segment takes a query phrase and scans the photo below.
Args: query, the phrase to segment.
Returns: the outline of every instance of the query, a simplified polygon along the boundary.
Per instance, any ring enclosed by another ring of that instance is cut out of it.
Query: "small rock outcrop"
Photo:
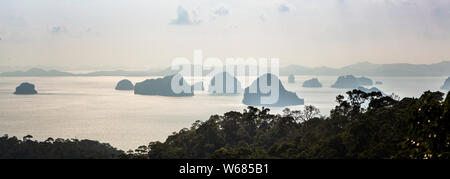
[[[295,76],[293,75],[289,75],[288,78],[288,83],[295,83]]]
[[[380,92],[383,96],[387,96],[386,94],[377,88],[375,87],[369,88],[371,89],[367,88],[361,86],[355,89],[362,91],[366,93],[376,92]]]
[[[195,82],[193,86],[192,84],[192,90],[195,91],[204,91],[204,89],[203,82],[197,82],[196,84]]]
[[[444,90],[450,90],[450,77],[448,77],[445,81],[443,85],[442,87],[441,85],[441,89]]]
[[[162,78],[152,79],[148,79],[142,82],[136,83],[134,90],[134,94],[147,95],[171,96],[175,97],[192,96],[193,96],[194,92],[192,91],[192,87],[188,84],[180,74],[176,74],[172,75],[166,76]],[[172,80],[179,80],[174,84],[178,83],[177,86],[172,87]]]
[[[309,88],[321,88],[322,86],[322,85],[317,78],[313,78],[309,80],[308,80],[303,83],[302,87]]]
[[[134,86],[132,82],[127,79],[122,79],[124,80],[119,81],[117,84],[115,89],[118,90],[134,90]]]
[[[345,75],[347,76],[342,76],[338,77],[337,81],[330,87],[335,88],[343,88],[347,89],[356,88],[360,86],[369,86],[373,85],[373,81],[370,79],[366,77],[362,77],[358,78],[352,75]]]
[[[16,92],[15,90],[14,94],[37,94],[37,91],[35,89],[35,85],[30,83],[25,82],[21,84],[17,87],[16,88]]]
[[[249,87],[245,88],[243,103],[247,105],[257,106],[280,107],[298,105],[304,105],[304,100],[298,97],[295,93],[287,91],[282,84],[278,77],[272,74],[264,74],[254,81]],[[275,103],[269,104],[263,104],[260,100],[264,97],[270,97],[272,92],[266,92],[261,90],[262,86],[259,83],[260,79],[265,79],[263,78],[267,79],[268,86],[271,86],[272,80],[278,83],[278,99]],[[253,89],[253,91],[250,90]]]
[[[212,77],[208,88],[208,92],[209,94],[220,95],[231,95],[243,93],[242,92],[241,84],[237,78],[226,72],[221,72]]]

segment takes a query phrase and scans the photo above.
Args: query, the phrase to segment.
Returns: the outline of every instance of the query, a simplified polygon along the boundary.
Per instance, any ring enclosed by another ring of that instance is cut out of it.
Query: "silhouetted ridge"
[[[38,68],[32,68],[26,71],[20,71],[8,72],[0,73],[0,76],[12,77],[19,76],[73,76],[74,74],[66,72],[63,72],[55,70],[48,70],[48,71]]]
[[[450,77],[448,77],[445,81],[443,85],[442,87],[441,85],[441,89],[446,90],[450,90]]]
[[[127,79],[124,79],[120,81],[119,80],[118,84],[117,84],[115,89],[118,90],[134,90],[134,86],[132,82]]]
[[[221,72],[212,77],[208,88],[208,93],[217,95],[221,95],[238,94],[242,92],[241,84],[237,78],[230,74],[226,72]]]
[[[106,143],[101,143],[97,141],[85,139],[80,140],[78,139],[65,139],[59,138],[53,139],[51,137],[44,141],[32,140],[34,136],[28,135],[23,137],[23,140],[20,140],[16,137],[10,137],[5,135],[0,138],[0,159],[116,159],[125,155],[125,152],[117,149]]]
[[[204,89],[203,82],[197,82],[196,84],[195,82],[193,86],[192,84],[192,90],[195,91],[204,91]]]
[[[344,74],[351,74],[361,76],[445,76],[450,74],[450,61],[443,61],[443,62],[428,64],[409,64],[405,63],[387,64],[373,64],[366,62],[358,63],[346,66],[341,68],[323,67],[308,67],[297,65],[291,65],[284,67],[280,69],[280,75],[313,75],[317,76],[326,75],[332,76]]]
[[[375,87],[369,88],[371,89],[367,88],[361,86],[355,89],[362,91],[366,93],[376,92],[380,92],[383,96],[386,96],[386,94],[377,88]]]
[[[35,89],[35,85],[30,83],[25,82],[21,84],[17,87],[15,92],[13,93],[16,94],[37,94],[37,91]]]
[[[135,94],[148,95],[172,96],[176,97],[187,96],[193,96],[194,92],[192,91],[192,87],[186,82],[182,76],[178,74],[176,74],[172,75],[166,76],[162,78],[152,79],[148,79],[142,82],[136,83],[134,91]],[[171,83],[173,78],[178,78],[179,80],[179,84],[180,88],[191,90],[191,91],[189,92],[179,90],[181,91],[178,93],[173,91]]]
[[[304,81],[304,84],[303,82],[302,87],[309,88],[321,88],[322,86],[322,85],[317,78],[312,78],[312,79]]]
[[[293,75],[289,75],[288,78],[288,83],[295,83],[295,76]]]
[[[323,67],[308,67],[297,65],[290,65],[280,69],[280,75],[284,76],[291,75],[313,75],[318,76],[322,75],[333,76],[343,74],[350,74],[364,76],[445,76],[450,74],[450,60],[437,63],[429,64],[409,64],[405,63],[387,64],[373,64],[366,62],[358,63],[339,68],[334,68],[322,66]],[[49,71],[34,69],[26,71],[16,71],[0,73],[0,76],[10,77],[19,76],[163,76],[170,75],[180,72],[177,70],[171,70],[171,68],[167,68],[163,69],[156,69],[140,71],[127,71],[123,70],[103,71],[99,71],[87,73],[71,73],[52,70]],[[209,74],[211,71],[203,69],[203,75]]]
[[[336,82],[330,87],[335,88],[356,88],[360,86],[369,86],[373,85],[373,84],[372,80],[366,77],[362,77],[358,78],[352,75],[347,75],[345,76],[339,76]]]
[[[243,101],[244,104],[254,106],[267,106],[280,107],[296,105],[302,105],[304,104],[304,100],[300,98],[295,94],[297,93],[290,92],[285,89],[278,77],[272,74],[264,74],[254,81],[249,87],[245,88],[245,91]],[[268,80],[268,84],[270,87],[271,83],[271,79],[275,79],[276,82],[278,82],[278,90],[279,92],[278,99],[275,103],[271,104],[262,104],[261,101],[261,97],[265,97],[270,96],[270,93],[262,93],[261,91],[261,87],[259,83],[259,80],[265,78]],[[249,90],[252,89],[256,89],[256,93],[251,93],[253,92]]]

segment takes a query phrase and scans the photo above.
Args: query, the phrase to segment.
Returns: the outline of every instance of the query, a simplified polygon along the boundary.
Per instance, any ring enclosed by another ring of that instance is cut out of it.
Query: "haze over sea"
[[[134,149],[140,145],[159,140],[163,141],[173,132],[188,127],[197,120],[206,121],[211,115],[224,113],[232,110],[241,112],[246,106],[242,104],[242,95],[234,96],[213,96],[197,91],[194,97],[170,97],[134,95],[133,91],[114,91],[115,84],[122,79],[126,78],[136,83],[152,77],[0,77],[0,135],[6,134],[21,137],[31,133],[36,140],[44,140],[49,137],[72,138],[82,139],[86,138],[106,142],[123,150]],[[348,90],[329,88],[336,80],[338,76],[296,76],[296,84],[287,83],[287,76],[281,76],[282,84],[290,91],[296,92],[299,97],[305,99],[305,105],[313,105],[319,108],[322,115],[329,115],[329,111],[335,106],[335,97],[339,94],[343,94]],[[387,94],[394,93],[400,97],[417,97],[426,90],[437,91],[448,76],[436,77],[369,77],[374,81],[382,81],[383,85],[374,85]],[[26,81],[35,84],[39,94],[35,95],[13,95],[15,87]],[[301,87],[302,82],[314,77],[318,77],[324,88],[305,88]],[[283,108],[271,108],[272,113],[280,113]],[[289,108],[296,110],[304,108],[302,106],[290,106]],[[210,79],[204,78],[204,85],[206,89]],[[248,85],[243,78],[238,78],[244,86]],[[200,81],[197,77],[194,81]],[[247,80],[251,82],[255,78]]]

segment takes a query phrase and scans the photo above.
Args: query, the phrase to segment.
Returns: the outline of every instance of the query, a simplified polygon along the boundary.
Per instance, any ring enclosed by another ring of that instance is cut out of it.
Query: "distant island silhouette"
[[[446,76],[450,75],[450,61],[442,61],[442,62],[430,64],[409,64],[405,63],[385,64],[374,64],[367,62],[362,62],[342,67],[343,68],[317,67],[308,67],[297,65],[291,65],[280,68],[280,75],[284,76],[293,75],[311,75],[318,76],[322,75],[333,76],[337,76],[343,74],[351,74],[361,76]],[[0,73],[0,76],[7,77],[34,76],[165,76],[175,74],[179,72],[170,68],[136,71],[117,70],[105,71],[97,71],[86,73],[72,73],[53,70],[45,70],[37,68],[33,68],[27,71],[16,71]],[[209,74],[210,70],[203,70],[203,76]]]
[[[35,85],[27,82],[23,82],[25,83],[22,83],[17,87],[15,92],[13,93],[18,95],[31,94],[37,94],[37,91],[35,89]]]
[[[295,76],[293,75],[289,75],[288,78],[288,83],[295,83]]]
[[[132,82],[131,81],[127,79],[122,79],[124,80],[119,81],[117,84],[115,89],[118,90],[134,90],[134,86]]]
[[[380,81],[376,81],[375,84],[376,85],[382,85],[384,83]]]
[[[344,89],[356,88],[360,86],[369,86],[373,85],[373,81],[370,79],[366,77],[360,77],[358,78],[352,75],[347,75],[345,76],[339,76],[337,80],[331,87],[334,88],[346,88]]]
[[[225,72],[222,72],[215,75],[211,78],[210,84],[208,88],[208,92],[209,94],[220,95],[230,95],[243,93],[242,92],[241,84],[237,78],[229,73]],[[217,82],[221,81],[222,83],[220,84]],[[228,87],[227,83],[228,84],[230,85]]]
[[[361,76],[446,76],[450,75],[450,61],[441,61],[443,62],[428,64],[411,64],[405,63],[383,64],[375,64],[368,62],[362,62],[350,65],[345,66],[341,68],[336,68],[321,66],[323,67],[307,67],[299,65],[291,65],[284,67],[280,68],[280,75],[311,75],[318,76],[322,75],[331,76],[336,76],[344,74],[351,74]]]
[[[261,76],[252,83],[249,87],[245,88],[244,96],[243,101],[244,104],[252,106],[258,106],[277,107],[281,107],[297,105],[302,105],[304,104],[304,100],[300,98],[294,93],[286,90],[281,82],[278,77],[272,74],[268,73]],[[262,78],[267,78],[269,84],[272,78],[279,83],[279,97],[277,101],[273,104],[262,104],[261,101],[261,97],[265,96],[269,96],[269,94],[265,94],[261,92],[260,88],[259,79]],[[255,92],[257,93],[250,93],[250,88],[258,90]]]
[[[174,97],[193,96],[194,93],[191,89],[191,92],[183,92],[177,93],[172,90],[172,85],[171,87],[172,79],[175,78],[180,78],[180,79],[179,83],[181,87],[192,89],[192,88],[184,79],[180,74],[176,74],[172,75],[166,76],[162,78],[152,79],[148,79],[142,82],[135,83],[134,94],[147,95],[172,96]]]
[[[193,84],[195,85],[192,85],[192,90],[195,91],[204,91],[205,90],[204,87],[202,80],[201,82],[197,82]]]
[[[450,90],[450,77],[448,77],[445,81],[443,85],[442,84],[441,89],[446,90]]]
[[[360,86],[355,89],[362,91],[366,93],[376,92],[380,92],[383,96],[387,96],[387,94],[386,94],[377,88],[375,87],[373,87],[369,89],[370,88],[366,88],[361,86]]]
[[[34,76],[38,77],[45,76],[74,76],[74,74],[66,72],[63,72],[55,70],[45,70],[38,68],[32,68],[26,71],[20,71],[8,72],[0,73],[0,76],[9,77],[13,77],[30,76]]]
[[[309,88],[321,88],[322,86],[323,85],[319,82],[318,78],[312,78],[312,79],[304,81],[302,85],[302,87]]]

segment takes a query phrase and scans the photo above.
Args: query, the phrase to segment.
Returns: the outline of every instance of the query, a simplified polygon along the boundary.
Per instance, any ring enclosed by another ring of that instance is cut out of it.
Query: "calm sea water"
[[[235,96],[210,96],[205,93],[197,92],[195,96],[178,98],[174,97],[150,96],[134,95],[132,91],[118,91],[114,90],[116,83],[125,77],[0,77],[0,135],[7,134],[20,137],[30,134],[36,139],[43,140],[49,137],[74,138],[82,139],[86,138],[108,143],[123,150],[134,149],[140,145],[145,145],[149,142],[158,140],[162,141],[173,132],[189,126],[197,120],[207,120],[212,114],[222,114],[231,110],[241,111],[246,107],[241,103],[243,95]],[[321,88],[302,88],[301,85],[304,81],[316,76],[296,76],[296,84],[287,84],[287,77],[281,77],[282,82],[288,90],[296,92],[298,96],[305,99],[305,104],[317,106],[323,115],[328,115],[330,110],[334,107],[336,94],[344,94],[346,90],[335,89],[328,87],[335,82],[337,76],[317,76],[325,87]],[[401,97],[418,97],[424,91],[428,90],[437,91],[443,83],[447,77],[371,77],[375,81],[382,81],[384,85],[375,86],[387,94],[395,93]],[[16,86],[25,81],[35,84],[39,94],[35,95],[13,95]],[[126,77],[134,83],[153,77]],[[246,79],[240,79],[244,86],[255,78]],[[283,108],[271,108],[274,113],[280,112]],[[302,109],[303,106],[291,106],[290,109]],[[209,79],[205,80],[205,89],[207,87]],[[202,80],[197,78],[193,81]]]

